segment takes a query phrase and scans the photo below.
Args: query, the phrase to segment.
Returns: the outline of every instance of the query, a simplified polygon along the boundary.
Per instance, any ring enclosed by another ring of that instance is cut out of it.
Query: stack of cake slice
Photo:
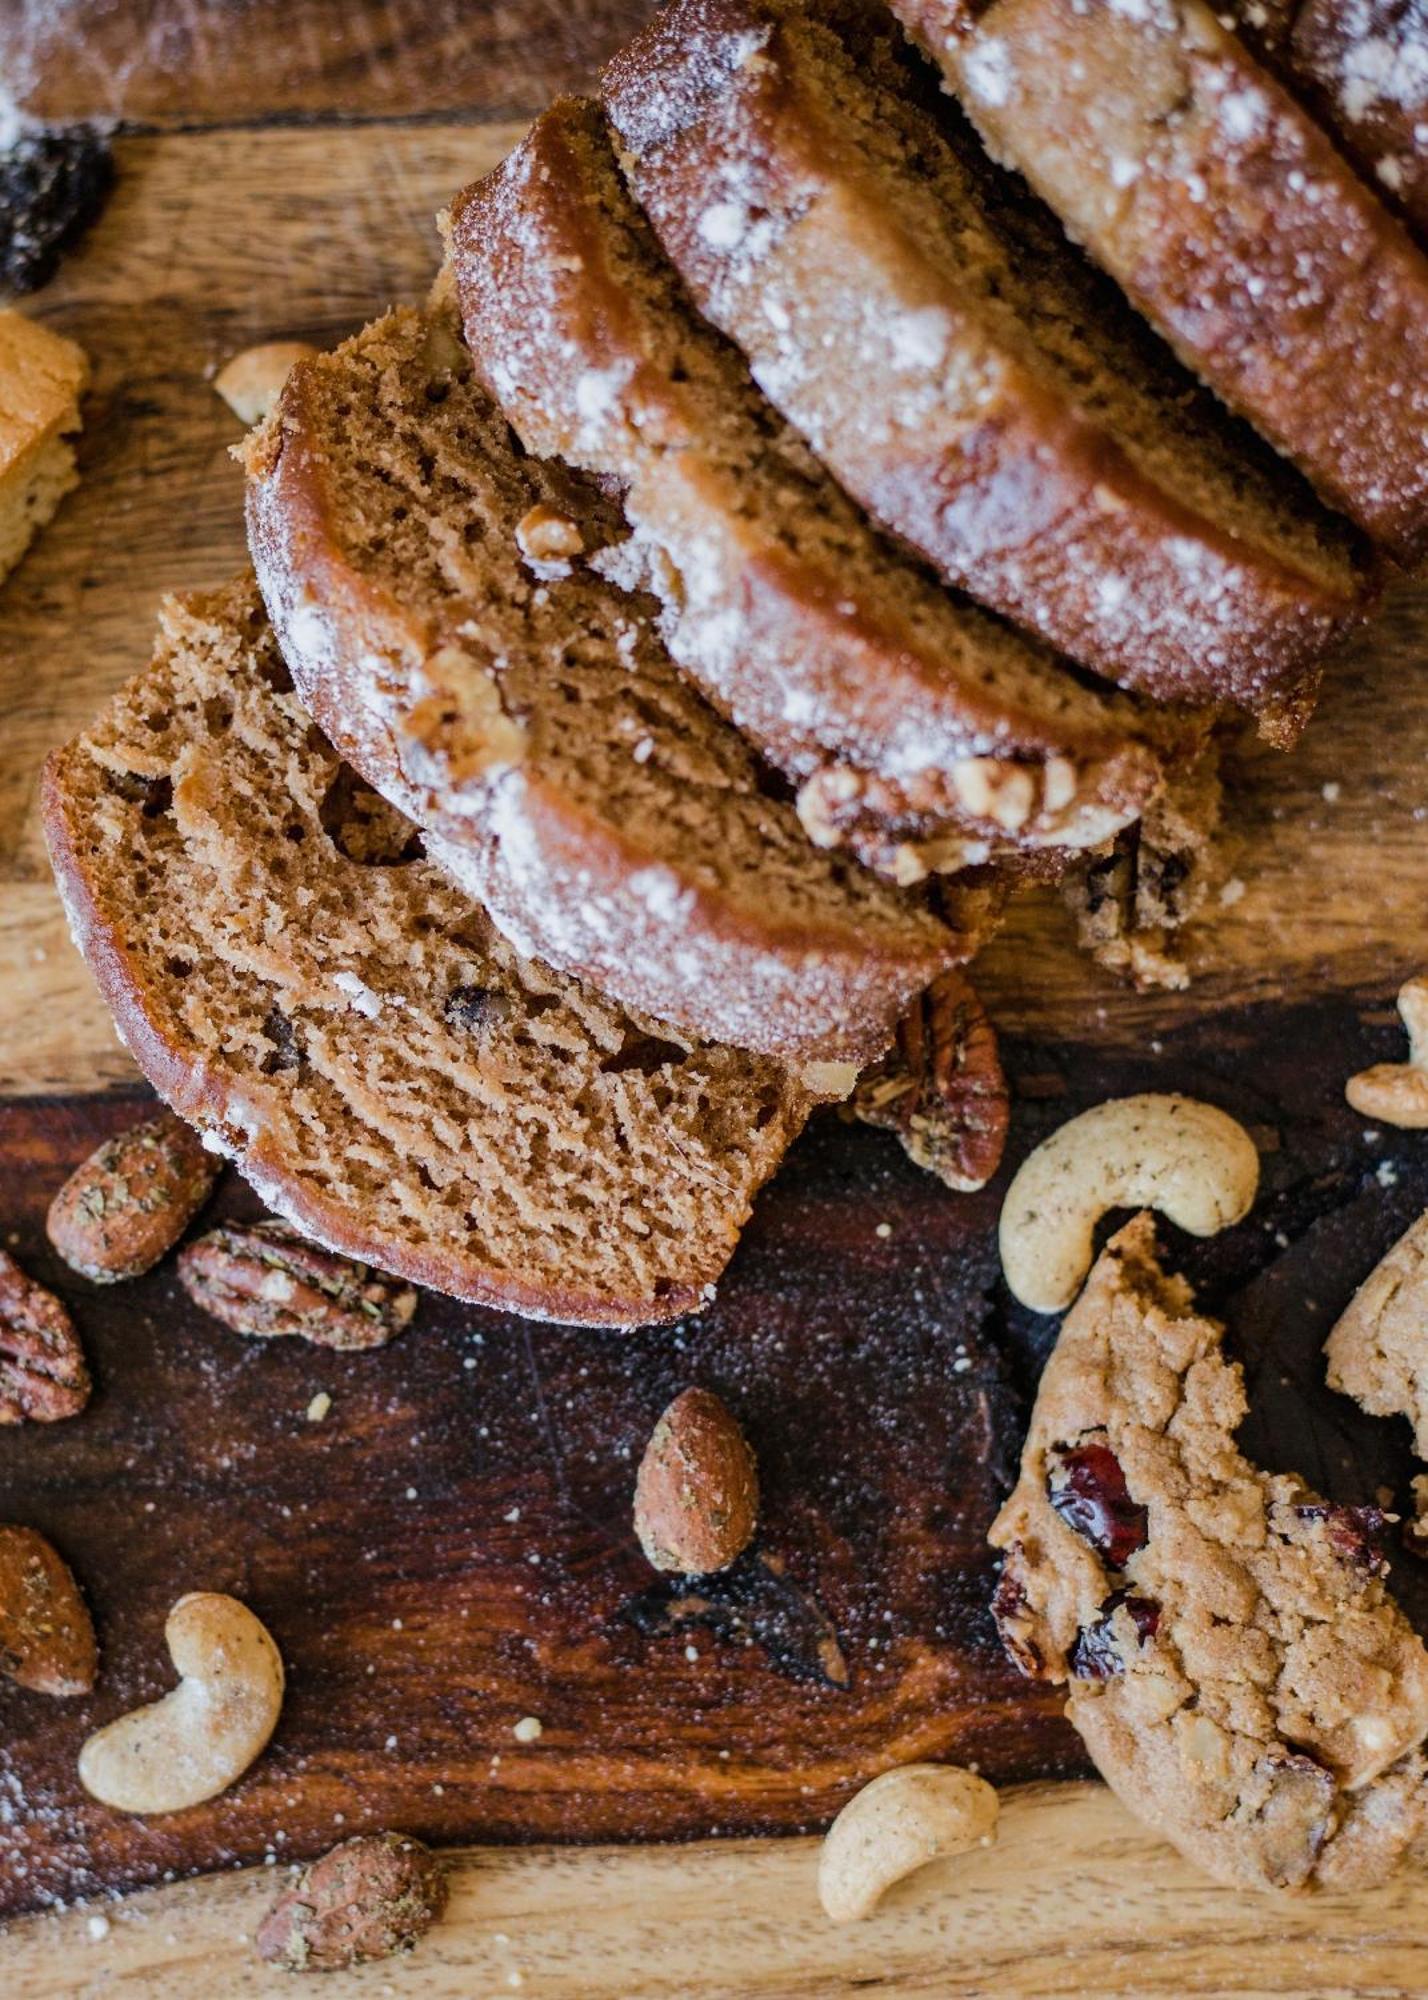
[[[1428,534],[1428,263],[1264,62],[1192,1],[897,0],[930,65],[876,0],[675,0],[608,70],[603,100],[556,103],[499,171],[452,205],[444,276],[424,310],[399,309],[295,373],[244,451],[254,577],[167,610],[155,662],[47,773],[46,824],[77,934],[140,1064],[283,1213],[329,1244],[463,1296],[535,1315],[614,1323],[675,1317],[707,1299],[761,1186],[815,1104],[846,1096],[929,985],[972,957],[1018,882],[1065,876],[1088,942],[1140,978],[1171,977],[1161,937],[1195,911],[1217,799],[1215,742],[1232,725],[1288,747],[1309,718],[1325,653]]]

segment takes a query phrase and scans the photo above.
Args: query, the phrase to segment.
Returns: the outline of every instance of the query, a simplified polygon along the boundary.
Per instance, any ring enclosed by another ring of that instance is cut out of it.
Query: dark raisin
[[[53,275],[62,253],[98,215],[113,180],[113,163],[108,143],[92,126],[27,130],[0,157],[0,292],[23,293],[37,289]]]
[[[1374,1505],[1350,1506],[1326,1502],[1300,1504],[1294,1511],[1304,1522],[1323,1522],[1330,1547],[1342,1559],[1374,1576],[1383,1574],[1388,1565],[1381,1541],[1389,1522],[1383,1510]]]
[[[1144,1646],[1158,1631],[1161,1613],[1160,1605],[1151,1599],[1118,1591],[1108,1600],[1097,1622],[1081,1631],[1070,1656],[1071,1673],[1077,1678],[1103,1680],[1122,1674],[1125,1670],[1125,1661],[1113,1629],[1114,1614],[1123,1607],[1131,1619],[1140,1644]]]
[[[1148,1534],[1148,1510],[1131,1498],[1121,1465],[1107,1445],[1096,1443],[1060,1447],[1054,1455],[1048,1489],[1051,1503],[1064,1522],[1089,1543],[1113,1570],[1122,1570],[1132,1555],[1145,1546]]]
[[[474,985],[460,985],[449,994],[444,1007],[445,1018],[449,1025],[470,1031],[476,1031],[492,1025],[505,1018],[511,1009],[508,997],[500,993]]]
[[[264,1057],[261,1064],[262,1074],[273,1075],[294,1070],[300,1067],[303,1060],[303,1053],[294,1024],[275,1004],[269,1011],[262,1028],[263,1037],[272,1045],[271,1053]]]

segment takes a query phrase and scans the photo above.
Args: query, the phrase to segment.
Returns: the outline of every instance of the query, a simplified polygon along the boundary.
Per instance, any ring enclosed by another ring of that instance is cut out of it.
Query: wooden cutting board
[[[454,1915],[416,1961],[323,1991],[580,1994],[942,1993],[1428,1991],[1413,1884],[1359,1900],[1270,1905],[1216,1891],[1134,1827],[1101,1790],[1067,1781],[1014,1794],[999,1850],[901,1890],[873,1925],[836,1935],[815,1907],[806,1840],[860,1776],[913,1755],[973,1757],[1003,1783],[1074,1775],[1077,1748],[1046,1697],[1009,1673],[989,1631],[984,1533],[1048,1333],[998,1294],[992,1232],[998,1193],[957,1201],[907,1167],[891,1140],[824,1120],[765,1199],[715,1311],[696,1327],[627,1339],[533,1328],[429,1300],[408,1337],[376,1357],[251,1348],[194,1316],[166,1273],[111,1294],[66,1281],[101,1387],[82,1421],[0,1439],[0,1517],[33,1520],[70,1554],[98,1610],[107,1666],[92,1702],[57,1706],[0,1686],[0,1913],[320,1849],[347,1829],[386,1823],[481,1849],[460,1867]],[[67,1167],[133,1111],[135,1079],[66,940],[37,835],[37,765],[144,657],[160,592],[220,580],[242,560],[235,423],[208,383],[231,352],[276,334],[330,342],[430,277],[436,207],[501,155],[553,86],[581,80],[643,10],[637,5],[120,4],[73,32],[76,10],[0,9],[0,69],[53,115],[128,114],[118,190],[101,226],[33,309],[83,340],[97,366],[80,491],[0,601],[0,1233],[49,1278],[42,1209]],[[1247,751],[1232,796],[1243,887],[1202,931],[1189,995],[1133,996],[1086,966],[1051,898],[1028,901],[982,969],[1019,1095],[1011,1157],[1071,1110],[1123,1088],[1191,1089],[1244,1116],[1265,1148],[1266,1196],[1254,1223],[1216,1244],[1175,1250],[1234,1328],[1255,1391],[1250,1447],[1351,1499],[1407,1481],[1406,1441],[1323,1391],[1316,1354],[1329,1323],[1385,1245],[1428,1200],[1428,1144],[1390,1133],[1375,1147],[1341,1101],[1349,1071],[1400,1046],[1387,1003],[1401,975],[1428,962],[1426,599],[1405,592],[1335,670],[1320,719],[1292,759]],[[274,1752],[216,1806],[144,1827],[86,1805],[72,1771],[84,1730],[167,1684],[158,1634],[172,1598],[195,1585],[237,1588],[271,1621],[294,1675]],[[720,1385],[746,1418],[767,1474],[766,1569],[748,1566],[706,1624],[670,1631],[627,1529],[632,1461],[661,1402],[690,1378]],[[120,1905],[18,1921],[0,1945],[5,1994],[281,1992],[245,1947],[272,1884],[255,1874],[147,1893]],[[1402,1558],[1395,1577],[1416,1615],[1428,1614],[1424,1575]],[[813,1667],[830,1626],[847,1667],[843,1686]],[[522,1747],[512,1725],[534,1713],[544,1733]],[[334,1400],[320,1425],[304,1414],[319,1389]]]

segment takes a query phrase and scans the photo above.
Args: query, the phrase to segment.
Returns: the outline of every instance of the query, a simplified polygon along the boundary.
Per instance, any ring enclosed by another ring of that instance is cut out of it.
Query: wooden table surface
[[[111,0],[84,6],[0,0],[0,78],[46,115],[122,117],[119,186],[102,225],[32,309],[82,339],[97,366],[80,492],[0,599],[0,1094],[16,1099],[125,1084],[133,1076],[66,938],[38,839],[34,782],[41,757],[144,659],[159,594],[220,579],[242,559],[238,474],[226,455],[237,428],[209,385],[224,358],[262,337],[339,338],[390,299],[418,296],[434,264],[433,212],[457,185],[497,160],[553,88],[580,83],[644,11],[638,0],[480,4],[314,0]],[[1394,1882],[1370,1898],[1267,1903],[1218,1891],[1137,1830],[1100,1788],[1068,1784],[1012,1794],[998,1848],[906,1885],[872,1924],[841,1934],[825,1924],[812,1896],[809,1842],[715,1843],[673,1848],[484,1850],[460,1861],[452,1916],[415,1961],[324,1983],[324,1993],[788,1995],[878,1990],[910,1994],[1386,1994],[1428,1992],[1421,1882]],[[1428,791],[1422,751],[1428,740],[1428,597],[1405,591],[1335,668],[1319,720],[1291,759],[1249,750],[1237,763],[1231,809],[1243,892],[1200,931],[1197,985],[1185,996],[1127,994],[1085,964],[1050,898],[1029,899],[984,964],[981,983],[1003,1028],[1056,1041],[1072,1065],[1078,1047],[1152,1053],[1172,1086],[1190,1023],[1222,1011],[1230,1048],[1242,1007],[1340,991],[1383,1002],[1403,974],[1428,962]],[[0,1991],[19,2000],[86,1994],[270,1993],[291,1989],[254,1966],[246,1943],[272,1886],[261,1872],[149,1892],[106,1910],[22,1920],[0,1944]]]

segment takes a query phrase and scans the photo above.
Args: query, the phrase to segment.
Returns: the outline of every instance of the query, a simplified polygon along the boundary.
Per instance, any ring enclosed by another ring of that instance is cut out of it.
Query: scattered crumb
[[[1246,886],[1243,880],[1236,876],[1228,879],[1221,887],[1219,894],[1219,901],[1223,907],[1232,907],[1242,899],[1246,892]]]
[[[94,1914],[88,1918],[86,1927],[88,1935],[93,1941],[101,1941],[109,1936],[111,1929],[110,1919],[102,1914]]]
[[[309,1422],[317,1423],[323,1421],[332,1409],[332,1398],[327,1392],[322,1391],[314,1395],[306,1409],[306,1417]]]
[[[1342,786],[1338,781],[1326,781],[1322,787],[1322,796],[1325,802],[1332,804],[1337,802],[1341,796]]]
[[[523,1743],[531,1743],[539,1739],[543,1732],[543,1724],[539,1719],[533,1716],[522,1717],[514,1726],[512,1733],[516,1741]]]
[[[886,1222],[882,1222],[876,1225],[875,1235],[881,1239],[886,1239],[891,1237],[892,1233],[892,1225]]]

